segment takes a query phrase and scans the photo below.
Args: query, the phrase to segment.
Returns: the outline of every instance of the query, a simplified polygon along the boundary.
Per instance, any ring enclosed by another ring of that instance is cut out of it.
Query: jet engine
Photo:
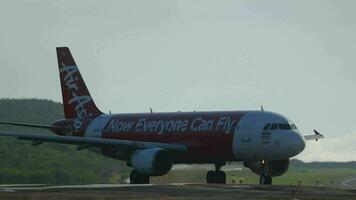
[[[246,161],[244,162],[244,166],[248,168],[253,172],[259,175],[262,175],[264,167],[267,173],[271,176],[280,176],[284,174],[288,170],[289,164],[289,159],[283,159],[285,160],[268,161],[264,161],[264,163],[261,162],[263,161]],[[263,164],[264,165],[266,166],[263,167]]]
[[[130,163],[134,170],[144,175],[153,176],[159,176],[163,175],[167,173],[171,170],[173,164],[173,160],[171,154],[166,150],[159,148],[152,148],[150,149],[136,150],[133,154],[131,158],[131,163]]]

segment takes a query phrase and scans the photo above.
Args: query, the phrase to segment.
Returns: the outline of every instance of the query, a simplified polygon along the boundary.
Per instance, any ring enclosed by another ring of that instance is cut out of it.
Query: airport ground
[[[264,186],[258,185],[258,176],[252,173],[250,170],[237,165],[225,169],[228,177],[226,185],[203,184],[206,172],[210,166],[195,166],[193,168],[177,168],[164,176],[151,178],[153,184],[145,185],[113,184],[71,185],[58,186],[38,185],[0,185],[0,200],[4,199],[23,200],[77,200],[87,199],[91,200],[122,199],[138,199],[142,200],[151,199],[167,199],[171,200],[180,199],[265,199],[291,199],[296,200],[309,199],[313,200],[324,199],[356,199],[356,170],[351,168],[319,169],[292,169],[282,176],[273,178],[273,186]],[[117,174],[116,181],[118,177],[124,178],[128,173]],[[238,181],[243,178],[242,184]]]
[[[2,190],[0,193],[0,199],[25,200],[80,200],[84,199],[93,200],[133,199],[147,200],[168,199],[166,200],[191,199],[217,199],[221,200],[238,199],[256,200],[263,199],[271,199],[276,200],[280,199],[307,200],[331,199],[346,200],[356,199],[356,188],[337,187],[317,186],[277,186],[273,185],[269,186],[257,185],[243,185],[229,184],[225,185],[207,184],[177,184],[155,185],[139,185],[117,184],[110,184],[108,185],[91,185],[69,186],[27,186],[19,185],[1,186]]]
[[[290,168],[286,173],[281,176],[275,177],[273,179],[273,184],[278,185],[292,185],[315,186],[328,186],[332,187],[335,186],[339,187],[348,186],[356,186],[356,168],[320,168],[316,169],[310,168]],[[204,169],[200,166],[197,165],[192,168],[174,170],[164,176],[152,178],[152,183],[161,184],[174,182],[191,183],[204,183],[205,179],[206,173],[209,168]],[[259,183],[259,176],[253,173],[249,169],[245,168],[240,165],[235,165],[231,166],[227,166],[222,170],[225,170],[227,175],[227,184],[238,184],[241,179],[243,180],[243,184],[253,185]]]

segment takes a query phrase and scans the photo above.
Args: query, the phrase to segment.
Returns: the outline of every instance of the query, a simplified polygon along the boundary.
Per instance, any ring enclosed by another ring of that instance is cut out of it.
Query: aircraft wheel
[[[264,174],[260,176],[260,181],[259,179],[260,183],[260,184],[267,185],[271,185],[272,183],[272,177],[270,175]]]
[[[224,171],[219,171],[215,172],[216,174],[216,183],[225,184],[226,184],[226,175]]]
[[[207,174],[206,179],[207,183],[215,183],[215,172],[211,170],[207,172]]]
[[[272,184],[272,178],[273,177],[269,176],[267,178],[267,184],[270,185]]]
[[[225,184],[226,182],[226,176],[225,172],[221,171],[208,171],[206,178],[208,184],[209,183],[214,183]]]
[[[149,184],[150,178],[149,176],[145,175],[142,174],[136,171],[132,171],[130,174],[130,184]]]

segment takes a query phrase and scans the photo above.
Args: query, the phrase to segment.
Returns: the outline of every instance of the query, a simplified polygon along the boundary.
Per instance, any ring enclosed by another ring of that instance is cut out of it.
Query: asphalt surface
[[[296,186],[272,186],[250,185],[228,185],[206,184],[190,184],[144,185],[112,184],[98,184],[94,185],[53,186],[39,185],[4,185],[0,186],[0,199],[25,200],[39,199],[48,200],[81,200],[85,199],[94,200],[133,199],[148,200],[165,199],[171,200],[182,199],[242,199],[253,199],[257,200],[262,199],[316,199],[356,199],[356,188],[351,188],[321,187],[316,186],[312,187]]]

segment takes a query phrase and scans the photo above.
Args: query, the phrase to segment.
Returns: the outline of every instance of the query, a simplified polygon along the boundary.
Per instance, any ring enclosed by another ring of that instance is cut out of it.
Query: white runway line
[[[237,188],[249,188],[252,186],[248,185],[234,185],[230,187]]]
[[[342,185],[345,186],[356,186],[356,177],[352,177],[352,178],[346,180],[342,182]],[[352,182],[355,181],[355,184],[350,184],[348,183]]]
[[[78,185],[62,185],[52,186],[41,184],[14,184],[12,185],[0,185],[0,192],[12,192],[28,190],[40,190],[61,189],[93,189],[110,188],[131,187],[144,187],[159,186],[164,184],[98,184]],[[174,186],[183,186],[189,184],[187,183],[168,183],[170,184],[165,184],[163,185]]]
[[[0,191],[14,191],[35,190],[40,190],[59,189],[91,189],[110,188],[129,187],[138,187],[136,186],[143,187],[149,187],[155,185],[153,184],[137,184],[133,185],[127,184],[91,184],[87,185],[69,185],[49,186],[45,186],[47,185],[39,186],[30,186],[22,187],[18,186],[14,187],[0,187]]]
[[[46,186],[46,184],[0,184],[0,188],[3,187],[37,187]]]

